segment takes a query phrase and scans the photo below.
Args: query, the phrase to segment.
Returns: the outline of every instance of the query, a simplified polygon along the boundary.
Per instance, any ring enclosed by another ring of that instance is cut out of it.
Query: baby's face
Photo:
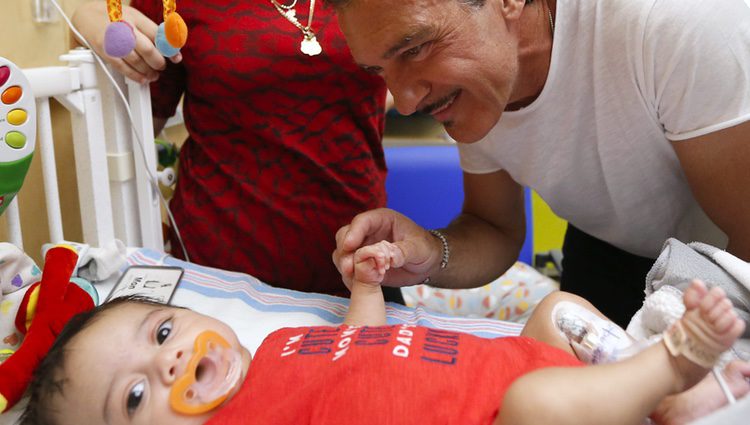
[[[196,336],[209,329],[221,335],[242,357],[242,377],[240,382],[244,381],[251,358],[250,354],[239,342],[235,333],[225,323],[189,310],[132,303],[127,303],[104,312],[69,342],[64,369],[67,380],[64,384],[62,394],[55,398],[54,404],[62,424],[202,424],[212,415],[213,411],[198,415],[183,415],[172,409],[169,400],[172,385],[185,369],[193,353]]]

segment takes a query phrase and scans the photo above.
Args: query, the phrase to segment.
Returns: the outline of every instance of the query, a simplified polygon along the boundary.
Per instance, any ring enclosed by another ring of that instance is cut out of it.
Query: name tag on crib
[[[132,296],[145,297],[157,302],[168,304],[172,297],[180,281],[183,274],[183,269],[179,267],[157,266],[132,266],[125,270],[125,271],[109,294],[105,302],[117,298],[128,296]]]

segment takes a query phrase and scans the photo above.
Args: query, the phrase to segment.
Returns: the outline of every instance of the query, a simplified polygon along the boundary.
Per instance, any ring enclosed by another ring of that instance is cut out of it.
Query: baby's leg
[[[726,296],[719,288],[708,292],[702,284],[695,282],[685,293],[686,312],[678,322],[691,345],[683,344],[667,348],[666,344],[656,344],[632,357],[620,362],[580,368],[548,368],[525,375],[513,383],[506,394],[496,424],[537,424],[541,423],[572,424],[637,424],[650,414],[665,397],[686,390],[706,375],[710,366],[704,362],[728,349],[742,332],[744,325],[731,308],[726,308]],[[692,347],[691,351],[685,351],[685,347]]]
[[[608,319],[590,303],[584,299],[576,295],[564,292],[553,292],[543,299],[535,309],[522,331],[522,335],[530,337],[562,349],[573,354],[586,363],[593,364],[613,361],[624,355],[635,342],[623,329]]]

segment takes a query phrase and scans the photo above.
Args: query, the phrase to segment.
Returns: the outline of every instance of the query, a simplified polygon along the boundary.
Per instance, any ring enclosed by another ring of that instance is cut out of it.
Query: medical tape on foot
[[[642,348],[621,328],[612,322],[602,318],[580,305],[569,301],[562,301],[553,307],[552,316],[553,322],[564,338],[566,338],[579,359],[589,364],[610,363],[634,354]]]
[[[699,329],[688,329],[683,325],[681,319],[675,322],[665,331],[663,340],[665,345],[672,356],[677,357],[681,355],[696,364],[707,369],[713,367],[723,351],[719,345],[713,344],[709,337],[703,335]]]
[[[184,372],[175,380],[170,393],[170,404],[173,409],[180,413],[193,415],[208,412],[224,402],[241,381],[242,367],[241,354],[236,350],[220,335],[213,331],[205,331],[198,335],[195,340],[193,353]]]

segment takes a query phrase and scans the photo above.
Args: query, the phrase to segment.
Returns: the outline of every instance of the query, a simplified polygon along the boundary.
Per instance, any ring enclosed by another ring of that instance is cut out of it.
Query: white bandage
[[[580,305],[567,301],[559,302],[553,309],[552,314],[553,322],[563,337],[567,339],[579,359],[589,364],[610,363],[630,356],[643,349],[624,330],[612,322],[602,318]]]

